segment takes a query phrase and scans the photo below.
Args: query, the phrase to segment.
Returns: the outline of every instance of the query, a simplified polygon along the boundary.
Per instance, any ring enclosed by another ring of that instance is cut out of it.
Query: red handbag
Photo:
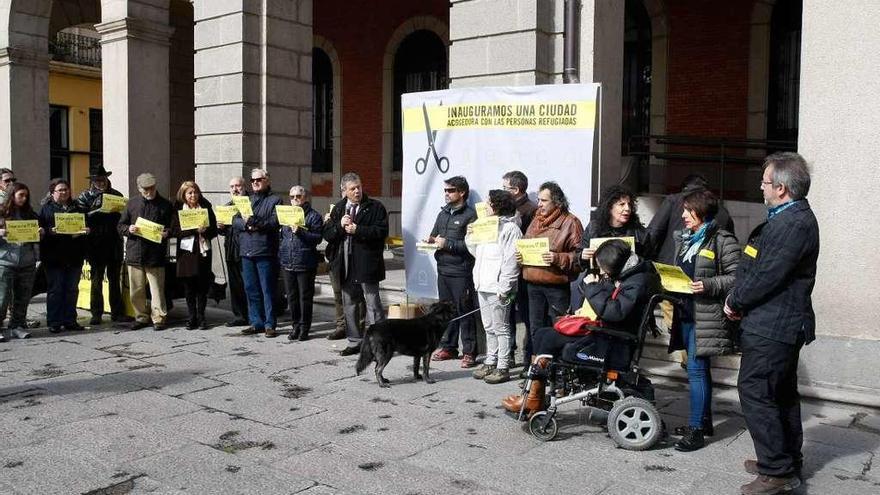
[[[601,326],[601,322],[582,316],[570,315],[565,315],[560,318],[554,323],[553,328],[559,333],[563,335],[575,337],[588,335],[591,331],[589,327]]]

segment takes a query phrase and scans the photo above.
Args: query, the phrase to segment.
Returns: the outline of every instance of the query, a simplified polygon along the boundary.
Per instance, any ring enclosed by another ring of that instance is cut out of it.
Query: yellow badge
[[[749,256],[753,258],[757,258],[758,250],[754,247],[750,245],[746,245],[744,249],[744,253]]]
[[[701,249],[698,254],[703,257],[707,258],[711,260],[714,260],[716,256],[714,252],[710,250],[705,249]]]

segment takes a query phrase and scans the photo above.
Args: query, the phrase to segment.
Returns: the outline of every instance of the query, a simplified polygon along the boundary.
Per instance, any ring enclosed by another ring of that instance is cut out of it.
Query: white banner
[[[436,269],[433,252],[417,250],[416,243],[429,235],[440,209],[444,205],[443,180],[458,175],[466,177],[470,186],[470,204],[486,200],[489,189],[501,189],[503,173],[514,170],[522,171],[528,178],[531,197],[541,183],[552,180],[559,183],[569,200],[571,210],[586,226],[591,202],[592,157],[597,111],[598,84],[548,85],[527,87],[470,88],[406,94],[402,96],[403,164],[402,224],[404,236],[407,298],[437,298]]]

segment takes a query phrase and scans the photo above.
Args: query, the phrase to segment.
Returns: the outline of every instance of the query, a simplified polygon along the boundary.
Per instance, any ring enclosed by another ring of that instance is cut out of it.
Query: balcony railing
[[[50,58],[55,61],[100,68],[102,63],[100,40],[96,38],[69,33],[59,32],[54,39],[49,45]]]

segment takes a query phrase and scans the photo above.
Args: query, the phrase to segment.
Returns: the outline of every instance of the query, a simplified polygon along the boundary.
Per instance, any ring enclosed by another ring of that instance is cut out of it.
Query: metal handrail
[[[102,58],[100,40],[96,38],[63,32],[56,33],[55,39],[49,43],[49,52],[52,60],[86,66],[100,68],[102,64]]]

